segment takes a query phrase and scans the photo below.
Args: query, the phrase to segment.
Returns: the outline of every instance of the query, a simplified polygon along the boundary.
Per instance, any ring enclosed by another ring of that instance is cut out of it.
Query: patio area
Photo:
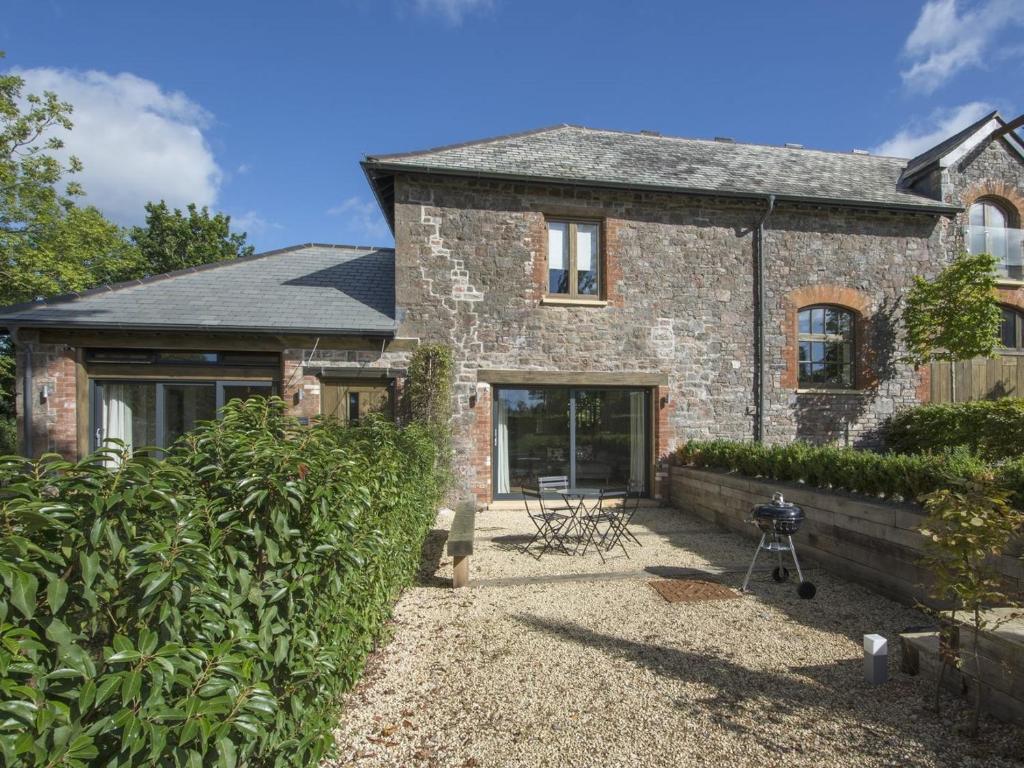
[[[815,600],[800,600],[794,580],[778,585],[768,575],[773,563],[763,555],[746,596],[698,602],[668,603],[648,582],[698,577],[738,589],[753,552],[753,543],[672,509],[641,507],[631,527],[640,542],[608,554],[604,564],[595,552],[575,557],[548,552],[539,561],[519,550],[534,531],[524,511],[485,511],[478,516],[470,588],[451,590],[452,564],[442,550],[451,515],[441,515],[426,546],[420,582],[405,593],[396,607],[392,641],[372,657],[363,681],[349,697],[337,734],[340,766],[764,766],[1017,766],[1024,754],[1024,732],[986,719],[976,742],[959,736],[960,706],[946,697],[941,720],[928,709],[935,681],[899,673],[896,634],[928,622],[924,615],[813,568],[806,574],[819,588]],[[891,640],[890,682],[878,688],[864,683],[862,669],[862,634],[877,631]]]

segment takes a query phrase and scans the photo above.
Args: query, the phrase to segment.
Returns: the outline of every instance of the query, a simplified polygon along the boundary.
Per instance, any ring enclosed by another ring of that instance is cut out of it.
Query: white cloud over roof
[[[162,199],[172,206],[182,207],[192,201],[201,206],[215,204],[224,175],[203,133],[213,120],[209,113],[181,92],[167,91],[154,82],[129,73],[110,74],[96,70],[84,71],[48,68],[14,70],[26,81],[25,94],[49,90],[73,105],[73,131],[61,132],[67,154],[74,154],[84,163],[84,170],[76,177],[86,191],[85,203],[92,204],[120,224],[139,223],[144,219],[144,203]]]

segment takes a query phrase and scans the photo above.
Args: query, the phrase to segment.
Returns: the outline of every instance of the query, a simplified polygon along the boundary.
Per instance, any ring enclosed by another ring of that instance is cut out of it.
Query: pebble
[[[407,589],[396,605],[392,640],[369,660],[363,681],[347,698],[336,735],[337,755],[324,766],[382,766],[603,768],[784,765],[790,768],[983,765],[987,768],[1024,767],[1024,730],[983,717],[981,738],[972,741],[960,734],[969,714],[962,702],[946,696],[941,717],[928,709],[935,681],[899,672],[897,634],[905,628],[929,623],[920,613],[814,568],[807,575],[819,588],[815,600],[799,600],[794,583],[776,584],[766,572],[755,572],[749,593],[734,600],[668,604],[646,584],[662,566],[728,570],[712,578],[737,589],[753,551],[749,542],[675,510],[643,509],[632,525],[643,545],[612,553],[603,565],[594,551],[574,558],[548,552],[539,560],[518,551],[532,529],[523,512],[489,511],[481,514],[469,588],[455,592],[444,581],[451,578],[451,562],[433,552],[419,585]],[[872,688],[863,681],[861,637],[875,631],[891,639],[890,684]],[[436,526],[447,529],[452,516],[441,515]]]

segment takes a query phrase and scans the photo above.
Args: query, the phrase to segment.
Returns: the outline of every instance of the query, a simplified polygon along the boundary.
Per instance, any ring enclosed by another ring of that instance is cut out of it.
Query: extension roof
[[[368,335],[388,337],[395,335],[394,249],[318,244],[305,244],[91,290],[42,301],[0,308],[0,327],[79,328],[126,330],[297,333],[324,335]]]

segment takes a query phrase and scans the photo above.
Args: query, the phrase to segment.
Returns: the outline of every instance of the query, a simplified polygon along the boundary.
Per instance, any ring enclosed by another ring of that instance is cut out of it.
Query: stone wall
[[[765,208],[751,203],[662,194],[409,175],[396,179],[396,300],[401,323],[398,335],[451,344],[456,358],[455,445],[462,488],[489,497],[491,467],[480,458],[479,442],[489,430],[487,385],[476,377],[479,369],[661,372],[669,379],[666,397],[659,397],[657,458],[667,455],[680,439],[716,437],[751,440],[753,433],[753,227]],[[917,402],[920,378],[899,360],[902,352],[896,327],[899,299],[916,274],[933,274],[945,258],[934,216],[796,208],[782,205],[770,219],[767,234],[767,439],[874,443],[881,423],[897,408]],[[852,289],[866,295],[863,328],[876,365],[877,383],[851,393],[800,392],[783,380],[794,335],[788,297],[796,290],[820,284]],[[606,248],[607,304],[600,306],[555,306],[542,303],[546,277],[546,215],[602,219]]]
[[[807,519],[794,538],[802,566],[805,560],[901,602],[927,601],[922,585],[929,583],[929,575],[917,563],[923,552],[923,538],[917,530],[925,517],[917,505],[892,503],[851,494],[822,491],[795,484],[775,482],[706,470],[675,466],[670,468],[671,505],[740,533],[754,542],[760,537],[760,530],[749,522],[752,506],[769,500],[776,491],[804,509]],[[998,562],[1008,590],[1024,591],[1024,563],[1018,558],[1003,555]]]
[[[1011,217],[1008,226],[1020,229],[1024,224],[1024,159],[1002,139],[984,141],[955,164],[943,170],[941,182],[942,195],[945,202],[967,208],[980,197],[997,197],[1004,208],[1008,208]],[[948,230],[948,257],[951,258],[965,250],[964,228],[967,223],[966,211],[946,221],[945,226]]]

